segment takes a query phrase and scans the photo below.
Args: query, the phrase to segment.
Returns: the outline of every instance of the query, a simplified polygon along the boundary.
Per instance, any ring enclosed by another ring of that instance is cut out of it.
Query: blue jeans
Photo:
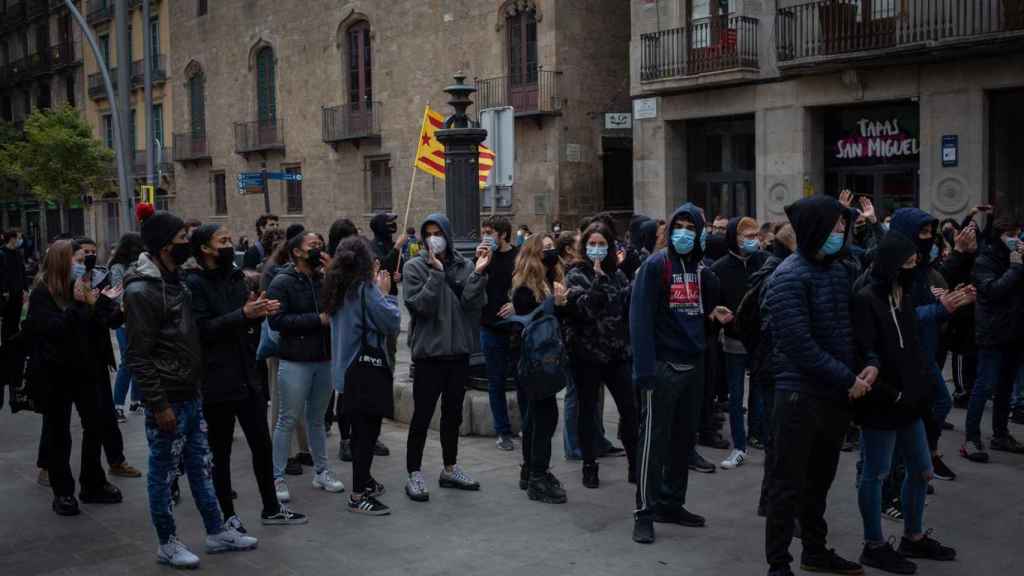
[[[866,542],[875,543],[885,542],[881,526],[882,484],[889,476],[895,448],[899,445],[905,462],[906,472],[902,488],[901,497],[905,536],[923,534],[923,518],[927,485],[932,475],[931,456],[923,422],[919,418],[902,429],[894,430],[861,429],[861,457],[863,465],[858,485],[858,502],[864,527],[864,538]]]
[[[978,350],[977,378],[968,405],[965,425],[966,439],[980,441],[981,437],[980,425],[987,401],[994,393],[992,421],[993,437],[1008,437],[1008,428],[1010,397],[1021,365],[1020,351],[1008,346],[1002,348]]]
[[[746,373],[748,363],[746,354],[725,353],[726,380],[729,391],[729,421],[734,450],[747,451],[747,437],[744,419],[743,405],[745,394]],[[759,421],[754,415],[755,410],[754,393],[756,386],[751,386],[751,395],[749,408],[751,424],[751,433],[755,431],[753,427],[754,423]]]
[[[203,519],[207,534],[214,535],[223,531],[223,518],[212,481],[212,458],[207,439],[207,427],[203,414],[200,399],[183,402],[170,403],[176,418],[176,429],[172,434],[159,431],[153,413],[147,408],[145,418],[145,429],[150,450],[147,480],[150,514],[161,544],[166,544],[172,536],[176,536],[176,528],[172,509],[171,484],[177,478],[179,463],[183,463],[189,482],[194,501]]]
[[[937,364],[933,364],[934,371],[935,393],[933,403],[933,412],[940,431],[941,426],[946,420],[953,407],[951,394],[944,378]]]
[[[579,443],[578,432],[578,403],[575,383],[573,378],[569,378],[564,399],[563,445],[566,459],[579,459],[583,457]]]
[[[332,391],[330,362],[296,362],[281,360],[279,366],[277,390],[279,397],[279,415],[273,436],[273,466],[275,479],[282,479],[290,452],[291,436],[302,411],[305,410],[310,448],[314,462],[314,471],[319,473],[327,469],[325,415]]]
[[[116,328],[115,333],[120,353],[120,360],[115,378],[114,395],[114,402],[115,406],[123,406],[128,395],[129,387],[131,388],[131,402],[142,402],[142,395],[136,386],[131,386],[132,382],[131,374],[126,362],[124,360],[127,347],[127,341],[125,327]]]
[[[485,358],[488,382],[489,400],[496,435],[501,436],[511,435],[511,426],[507,406],[505,384],[507,380],[509,357],[509,336],[482,326],[480,333],[480,345]],[[522,386],[517,386],[517,402],[519,406],[521,421],[525,420],[526,400]]]

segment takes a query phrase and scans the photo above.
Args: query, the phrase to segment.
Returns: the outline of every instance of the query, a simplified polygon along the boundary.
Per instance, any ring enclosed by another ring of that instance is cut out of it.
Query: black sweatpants
[[[956,394],[969,398],[970,394],[973,389],[977,374],[977,356],[975,352],[966,354],[954,351],[952,354],[952,374]]]
[[[709,343],[705,350],[705,368],[702,398],[699,419],[699,431],[702,437],[713,437],[718,434],[720,427],[714,419],[715,412],[714,407],[719,381],[724,382],[724,354],[716,343]]]
[[[441,402],[440,435],[444,466],[453,466],[457,460],[458,440],[462,419],[462,412],[466,386],[469,374],[469,356],[433,358],[415,360],[413,390],[414,410],[407,441],[407,471],[410,473],[421,470],[423,454],[428,430],[439,398]]]
[[[774,399],[775,407],[773,417],[774,439],[774,463],[769,481],[769,501],[766,526],[766,559],[772,569],[790,565],[793,559],[788,550],[793,537],[794,519],[799,518],[802,534],[804,557],[822,555],[826,549],[827,525],[824,518],[828,493],[835,477],[841,450],[850,421],[850,412],[844,404],[796,392],[776,390]]]
[[[46,440],[45,460],[54,497],[74,496],[75,488],[70,463],[72,446],[71,429],[71,409],[73,404],[79,414],[83,430],[79,482],[84,491],[95,490],[103,486],[107,480],[101,464],[101,447],[104,430],[98,414],[98,395],[93,381],[74,379],[54,384],[46,409],[43,435]]]
[[[117,421],[109,374],[100,378],[98,384],[98,393],[97,416],[98,424],[102,429],[102,445],[108,465],[115,466],[124,463],[125,459],[124,448],[124,440]]]
[[[352,495],[362,494],[366,489],[371,477],[371,468],[374,455],[374,448],[380,433],[382,421],[382,416],[372,416],[357,412],[347,415],[347,419],[351,422],[351,437],[353,477]]]
[[[704,386],[704,357],[696,357],[686,365],[657,362],[654,389],[641,391],[640,420],[640,433],[638,454],[637,503],[636,518],[651,518],[657,513],[676,514],[685,503],[689,470],[689,456],[695,444]]]
[[[264,514],[275,514],[280,508],[274,486],[272,460],[272,444],[267,419],[267,402],[262,398],[251,396],[244,400],[210,403],[204,403],[203,410],[208,429],[208,440],[213,460],[213,484],[225,519],[235,514],[232,496],[231,463],[232,443],[236,418],[243,431],[252,456],[253,471],[260,492]]]
[[[531,477],[543,477],[550,468],[552,438],[558,423],[558,413],[557,396],[552,396],[544,399],[529,401],[526,412],[526,421],[524,421],[522,447],[523,457]]]
[[[617,407],[620,418],[619,432],[626,452],[630,469],[634,469],[639,429],[629,363],[623,362],[604,364],[584,361],[576,362],[576,386],[578,402],[578,427],[579,443],[585,464],[595,462],[598,455],[597,449],[598,435],[594,414],[597,413],[601,386],[606,386],[611,393]]]

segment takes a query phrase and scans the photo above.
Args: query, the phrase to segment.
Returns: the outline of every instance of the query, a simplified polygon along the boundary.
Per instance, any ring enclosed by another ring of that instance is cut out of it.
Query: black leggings
[[[469,372],[469,356],[455,357],[422,359],[414,361],[414,379],[413,388],[414,410],[407,441],[407,469],[409,473],[420,471],[427,434],[439,397],[441,401],[440,436],[444,466],[453,466],[457,460],[458,440],[462,419],[463,404]]]
[[[347,414],[344,409],[344,395],[336,392],[333,410],[329,404],[328,414],[329,416],[333,414],[333,418],[337,423],[341,442],[352,439],[353,433],[352,415]],[[329,425],[326,427],[329,429]]]
[[[372,416],[360,413],[347,414],[348,419],[351,423],[352,458],[353,476],[353,495],[363,494],[371,478],[370,472],[374,455],[374,448],[380,433],[382,421],[382,416]]]
[[[522,444],[523,458],[531,477],[541,477],[545,475],[550,467],[552,438],[558,424],[558,409],[556,396],[538,400],[529,400],[527,409]],[[593,412],[591,412],[591,421],[593,421]]]
[[[275,514],[280,508],[274,487],[272,461],[272,444],[267,419],[267,402],[261,398],[250,397],[244,400],[204,404],[203,410],[208,429],[208,440],[213,460],[213,481],[216,494],[225,518],[235,515],[232,496],[231,463],[232,443],[236,417],[244,434],[251,453],[253,470],[261,496],[264,514]]]
[[[576,385],[578,400],[578,424],[579,442],[585,463],[595,462],[597,457],[596,443],[597,439],[596,423],[594,416],[597,405],[600,387],[603,383],[612,394],[620,416],[620,431],[630,468],[634,466],[638,437],[638,424],[635,400],[628,364],[624,362],[603,364],[591,362],[581,361],[576,363]]]

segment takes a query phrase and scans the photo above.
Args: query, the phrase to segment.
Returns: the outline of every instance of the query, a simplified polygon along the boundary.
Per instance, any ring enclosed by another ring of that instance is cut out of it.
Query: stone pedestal
[[[492,413],[490,409],[489,393],[477,390],[467,390],[463,408],[463,417],[459,435],[495,436]],[[395,406],[394,411],[394,420],[408,425],[411,421],[414,407],[412,383],[404,373],[400,378],[396,378],[394,389]],[[506,397],[511,426],[513,433],[519,433],[521,429],[520,413],[515,392],[506,392]],[[441,402],[439,400],[429,428],[439,431]]]

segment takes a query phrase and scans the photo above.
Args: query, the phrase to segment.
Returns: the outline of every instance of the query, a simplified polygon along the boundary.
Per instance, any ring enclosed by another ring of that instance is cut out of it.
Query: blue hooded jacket
[[[630,334],[633,350],[633,371],[635,384],[643,390],[653,387],[657,362],[662,361],[685,363],[692,363],[704,353],[706,342],[706,323],[711,312],[718,305],[720,288],[717,276],[703,264],[703,251],[698,240],[706,223],[700,209],[691,203],[687,203],[676,210],[667,224],[669,234],[677,220],[685,219],[694,223],[696,236],[693,250],[685,256],[678,254],[670,242],[667,247],[651,255],[636,272],[630,307]]]

